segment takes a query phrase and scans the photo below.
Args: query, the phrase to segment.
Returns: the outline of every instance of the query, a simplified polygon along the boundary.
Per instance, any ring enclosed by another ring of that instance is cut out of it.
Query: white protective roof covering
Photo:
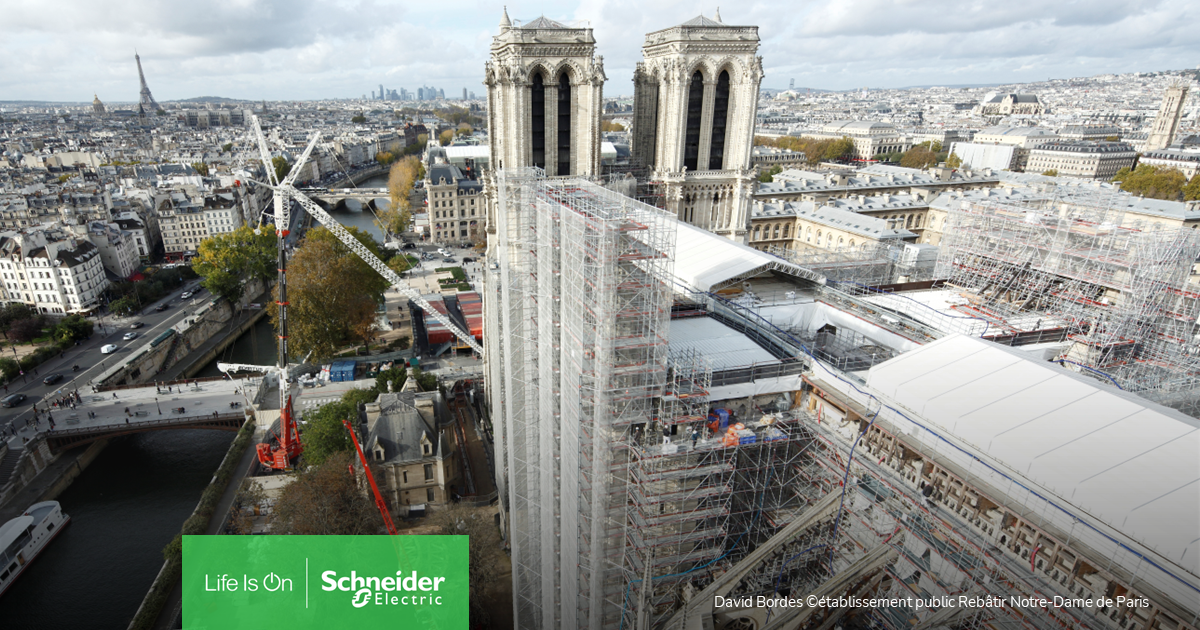
[[[867,378],[868,385],[1064,500],[1185,568],[1194,575],[1200,575],[1200,539],[1196,538],[1200,515],[1200,421],[1013,350],[972,337],[951,335],[872,367]]]
[[[749,278],[771,269],[824,284],[823,276],[777,257],[717,235],[701,228],[681,221],[677,223],[675,249],[674,273],[677,280],[688,288],[700,291],[710,291],[715,286],[735,278]]]
[[[670,320],[669,352],[673,354],[694,349],[709,361],[713,370],[717,371],[756,364],[774,364],[780,361],[745,335],[716,320],[706,317],[687,318]]]

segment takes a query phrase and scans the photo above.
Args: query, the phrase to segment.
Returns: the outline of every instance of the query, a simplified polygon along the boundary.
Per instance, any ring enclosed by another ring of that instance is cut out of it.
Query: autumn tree
[[[1057,169],[1048,169],[1043,172],[1042,175],[1047,176],[1054,177],[1058,177],[1059,173]]]
[[[601,126],[601,131],[606,132],[621,132],[625,131],[625,127],[620,123],[613,121],[602,121]],[[760,138],[756,136],[756,141]]]
[[[962,159],[954,153],[952,153],[947,157],[946,164],[949,168],[956,169],[961,167],[963,163]]]
[[[472,126],[464,122],[464,123],[459,124],[456,130],[456,136],[468,136],[472,134],[473,130]]]
[[[1114,176],[1112,181],[1119,182],[1121,189],[1143,197],[1156,199],[1177,200],[1183,195],[1184,188],[1188,183],[1186,176],[1178,170],[1173,168],[1157,167],[1147,164],[1140,164],[1135,169],[1123,168]]]
[[[256,280],[266,282],[277,276],[277,239],[274,226],[269,223],[256,230],[244,225],[231,232],[204,239],[198,247],[198,254],[192,261],[192,269],[203,278],[202,285],[212,293],[224,298],[234,305],[239,303],[249,282]]]
[[[410,198],[414,185],[424,176],[424,167],[420,160],[413,156],[409,156],[395,163],[389,173],[388,184],[390,204],[388,209],[381,214],[381,218],[385,224],[386,231],[398,234],[407,230],[412,218]]]
[[[208,165],[202,162],[191,163],[192,168],[200,175],[206,177],[209,175]]]
[[[388,152],[379,152],[374,156],[377,163],[381,165],[386,165],[390,164],[394,162],[396,158],[392,153]]]
[[[449,129],[442,131],[439,135],[439,142],[441,146],[446,146],[450,144],[454,137],[454,131]]]
[[[283,488],[274,509],[272,528],[274,534],[309,535],[368,535],[380,533],[383,523],[379,513],[371,501],[360,490],[357,477],[349,472],[355,457],[348,452],[340,452],[331,456],[321,464],[299,473],[294,481]]]
[[[388,282],[323,226],[309,231],[290,260],[289,273],[288,317],[291,348],[299,357],[312,352],[314,361],[323,361],[333,356],[349,341],[368,341],[376,318],[377,305],[382,302]],[[347,227],[348,231],[376,256],[380,255],[379,246],[369,234],[355,227]],[[273,322],[278,326],[278,308],[272,303],[267,306]]]
[[[927,142],[912,148],[904,153],[900,161],[900,166],[908,168],[920,169],[924,169],[929,166],[937,163],[937,157],[935,152],[929,146]]]
[[[1183,189],[1184,201],[1193,201],[1200,200],[1200,172],[1197,172]]]

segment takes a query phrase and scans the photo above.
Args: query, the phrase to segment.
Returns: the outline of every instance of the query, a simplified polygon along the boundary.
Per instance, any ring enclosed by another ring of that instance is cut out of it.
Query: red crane
[[[349,432],[360,460],[364,468],[364,471],[373,492],[376,506],[380,512],[388,531],[390,535],[396,535],[397,531],[391,518],[387,507],[378,488],[363,451],[357,439],[356,433],[352,427],[350,420],[347,419],[342,422]]]

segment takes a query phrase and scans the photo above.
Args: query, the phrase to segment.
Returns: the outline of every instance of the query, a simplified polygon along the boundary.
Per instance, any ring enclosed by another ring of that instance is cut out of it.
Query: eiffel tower
[[[151,93],[144,76],[140,61],[140,56],[135,52],[135,59],[137,63],[141,87],[140,92],[140,99],[138,111],[140,117],[145,117],[147,113],[156,114],[161,108],[155,100]]]

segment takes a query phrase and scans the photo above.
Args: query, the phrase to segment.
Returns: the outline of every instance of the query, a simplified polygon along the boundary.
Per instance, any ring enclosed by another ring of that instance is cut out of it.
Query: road
[[[5,430],[4,435],[11,445],[18,447],[22,445],[22,438],[33,438],[35,429],[30,422],[33,416],[33,404],[38,403],[38,409],[44,411],[48,406],[42,400],[60,391],[66,393],[89,385],[91,381],[117,362],[129,357],[130,353],[186,317],[212,296],[199,287],[200,279],[190,281],[178,290],[158,301],[146,305],[141,315],[130,317],[118,317],[108,314],[97,320],[94,334],[78,346],[66,351],[62,357],[52,359],[8,384],[4,394],[23,393],[28,398],[14,408],[0,408],[0,427]],[[42,379],[53,373],[63,374],[63,380],[53,385],[44,385]],[[117,344],[118,350],[111,354],[102,354],[100,350],[106,344]],[[183,302],[180,297],[184,291],[199,289],[199,294]],[[129,332],[138,332],[138,338],[126,342],[122,337]],[[153,310],[160,303],[169,303],[169,308],[161,313]],[[131,329],[131,324],[136,321],[144,322],[144,327],[136,330]],[[43,429],[49,428],[43,412],[41,424]],[[71,372],[73,364],[80,367],[79,372]]]

